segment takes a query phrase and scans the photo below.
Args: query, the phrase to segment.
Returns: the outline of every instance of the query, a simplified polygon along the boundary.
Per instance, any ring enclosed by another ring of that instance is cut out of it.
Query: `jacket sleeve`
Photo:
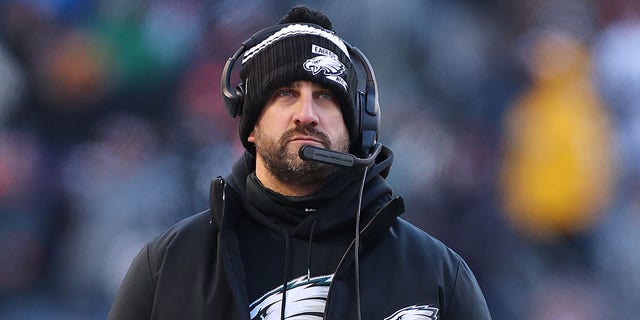
[[[147,243],[140,251],[131,264],[124,278],[118,293],[109,313],[108,320],[150,319],[153,303],[155,291],[155,286],[151,271],[149,257],[149,247]]]
[[[450,301],[442,317],[443,320],[466,320],[470,319],[479,320],[491,320],[491,316],[485,299],[474,275],[466,263],[462,259],[459,262],[455,284]]]

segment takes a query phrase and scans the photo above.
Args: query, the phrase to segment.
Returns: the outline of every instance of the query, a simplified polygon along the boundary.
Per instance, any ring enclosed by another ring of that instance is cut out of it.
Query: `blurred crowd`
[[[389,181],[408,203],[405,218],[434,235],[461,254],[475,271],[495,320],[590,319],[637,319],[640,309],[640,123],[640,5],[636,0],[479,0],[329,1],[225,0],[0,0],[0,319],[104,319],[130,261],[144,243],[180,219],[208,208],[209,180],[227,173],[244,150],[237,138],[237,120],[228,117],[221,102],[219,85],[222,67],[242,41],[261,28],[274,24],[294,4],[302,3],[327,12],[339,34],[366,53],[377,74],[383,118],[382,141],[396,153]]]

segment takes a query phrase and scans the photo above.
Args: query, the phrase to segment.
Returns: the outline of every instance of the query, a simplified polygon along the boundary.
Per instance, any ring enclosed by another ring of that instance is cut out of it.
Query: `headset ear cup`
[[[234,113],[233,117],[240,116],[241,116],[243,112],[244,92],[244,88],[242,84],[242,82],[235,87],[235,96],[233,101],[233,105]]]
[[[232,93],[231,90],[223,91],[223,98],[225,106],[229,115],[234,118],[242,115],[242,108],[244,97],[244,89],[241,83],[235,87],[235,89]]]
[[[378,104],[377,89],[377,84],[374,71],[369,61],[359,49],[347,43],[349,50],[353,55],[353,59],[361,65],[364,72],[365,86],[364,92],[358,91],[354,107],[356,112],[355,116],[356,120],[354,139],[352,150],[365,157],[369,156],[378,142],[379,132],[381,121],[380,109]]]
[[[378,140],[378,134],[380,122],[379,112],[372,113],[368,111],[373,109],[372,103],[375,97],[369,96],[371,94],[368,90],[367,93],[361,93],[360,96],[359,117],[360,121],[359,126],[360,146],[364,156],[369,156]]]

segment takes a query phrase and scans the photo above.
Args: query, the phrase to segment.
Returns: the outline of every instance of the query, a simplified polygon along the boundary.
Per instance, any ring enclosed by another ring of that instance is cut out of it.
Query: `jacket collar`
[[[404,203],[401,196],[391,200],[391,188],[384,179],[388,176],[393,160],[393,152],[388,148],[384,146],[366,177],[366,185],[363,202],[371,204],[369,211],[372,217],[364,221],[367,227],[362,231],[372,235],[387,229],[396,217],[404,211]],[[211,223],[221,227],[223,216],[229,212],[225,203],[230,198],[234,201],[241,201],[242,195],[246,194],[246,180],[248,175],[255,171],[255,157],[246,151],[233,165],[232,172],[225,177],[219,176],[211,182],[210,193]],[[380,199],[381,194],[388,194]],[[387,191],[381,192],[380,188]]]

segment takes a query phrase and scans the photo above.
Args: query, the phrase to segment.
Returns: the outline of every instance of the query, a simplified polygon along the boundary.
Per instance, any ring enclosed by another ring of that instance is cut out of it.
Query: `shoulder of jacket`
[[[210,210],[200,212],[179,221],[155,238],[148,242],[149,253],[150,257],[158,254],[163,255],[167,248],[177,245],[195,245],[217,233],[217,227],[210,223]]]
[[[412,244],[401,247],[412,252],[412,256],[418,259],[422,258],[426,261],[434,262],[438,261],[451,267],[457,269],[460,263],[464,263],[463,258],[451,248],[435,237],[405,220],[401,218],[397,218],[391,228],[400,239],[402,243]]]
[[[154,283],[163,278],[172,281],[181,277],[180,273],[188,277],[197,274],[209,265],[206,263],[216,256],[218,228],[210,223],[209,209],[179,221],[152,240],[147,243],[141,254],[141,261],[149,271]],[[185,264],[185,260],[191,263]]]

